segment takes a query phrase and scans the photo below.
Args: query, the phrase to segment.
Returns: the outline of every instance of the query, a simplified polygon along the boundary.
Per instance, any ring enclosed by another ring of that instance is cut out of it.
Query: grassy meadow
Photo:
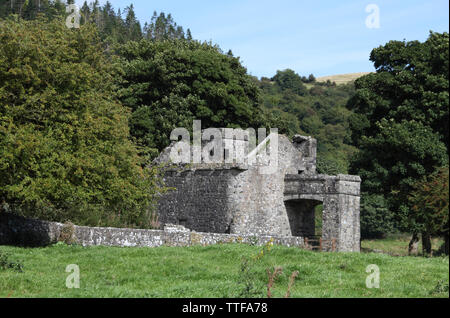
[[[390,234],[385,239],[365,240],[362,241],[361,246],[362,252],[370,253],[371,252],[380,253],[384,253],[393,256],[408,256],[408,247],[411,237],[411,236],[403,234]],[[444,244],[444,240],[441,238],[432,238],[431,242],[432,244],[432,255],[439,255],[439,251],[440,247]],[[422,253],[422,243],[423,242],[419,241],[418,249],[419,253]]]
[[[0,251],[9,255],[9,259],[23,264],[23,273],[13,269],[0,269],[0,297],[106,297],[203,298],[267,297],[268,269],[282,267],[282,273],[275,278],[271,292],[274,297],[285,297],[292,273],[299,272],[290,289],[290,298],[334,298],[365,297],[369,298],[406,297],[448,297],[449,267],[449,257],[423,257],[393,256],[381,253],[320,253],[278,246],[266,248],[241,244],[229,244],[205,247],[197,246],[186,248],[169,247],[153,248],[126,248],[69,246],[60,243],[46,248],[22,248],[1,246]],[[80,270],[80,289],[70,289],[66,287],[66,279],[71,273],[65,272],[68,264],[77,264]],[[366,288],[366,267],[373,264],[380,268],[380,288]],[[363,242],[363,248],[369,246],[380,249],[381,243]],[[392,249],[398,249],[394,243],[386,242]]]

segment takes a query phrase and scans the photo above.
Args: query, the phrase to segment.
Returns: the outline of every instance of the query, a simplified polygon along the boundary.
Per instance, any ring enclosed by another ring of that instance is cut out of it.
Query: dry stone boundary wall
[[[71,233],[70,242],[86,246],[98,246],[135,247],[186,246],[200,245],[204,246],[228,243],[248,243],[258,245],[263,245],[272,240],[275,245],[304,248],[304,239],[300,237],[283,237],[206,233],[192,232],[179,225],[166,225],[164,230],[150,230],[88,227],[64,224],[23,218],[10,214],[0,213],[0,245],[46,246],[67,239],[67,233]]]

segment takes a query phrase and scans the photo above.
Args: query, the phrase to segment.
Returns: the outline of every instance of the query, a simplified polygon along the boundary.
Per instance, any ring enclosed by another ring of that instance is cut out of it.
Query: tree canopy
[[[413,185],[424,177],[433,174],[436,170],[448,163],[449,77],[448,79],[449,39],[448,33],[439,34],[431,32],[429,37],[425,42],[413,41],[392,41],[372,51],[371,58],[378,72],[362,77],[356,81],[356,94],[347,104],[354,113],[350,119],[353,143],[360,149],[360,153],[351,162],[351,172],[363,176],[362,192],[382,195],[388,200],[390,210],[395,214],[397,228],[415,233],[420,228],[413,216],[408,196],[413,190]]]
[[[139,144],[148,149],[152,157],[170,144],[169,135],[174,128],[182,127],[192,130],[193,119],[201,120],[204,128],[217,127],[234,128],[261,127],[264,123],[263,116],[259,106],[259,91],[238,58],[222,53],[219,48],[208,43],[201,43],[197,41],[179,40],[150,41],[143,40],[139,42],[130,42],[120,47],[118,53],[121,57],[120,63],[123,67],[123,81],[121,85],[121,101],[133,111],[130,122],[131,132]]]
[[[155,169],[141,168],[144,162],[129,139],[128,112],[118,101],[114,78],[115,71],[103,53],[95,28],[89,25],[73,30],[68,29],[60,18],[50,22],[45,19],[18,22],[12,19],[0,20],[0,203],[7,203],[11,206],[21,205],[15,210],[26,215],[56,221],[72,221],[90,225],[109,224],[136,226],[146,226],[156,192],[161,191]],[[70,208],[76,209],[68,215]]]

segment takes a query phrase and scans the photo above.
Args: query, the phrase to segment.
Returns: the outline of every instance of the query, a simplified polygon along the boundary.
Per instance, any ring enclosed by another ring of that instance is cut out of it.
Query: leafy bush
[[[431,235],[444,237],[445,243],[442,251],[448,255],[449,233],[449,169],[448,166],[439,169],[433,174],[421,180],[414,185],[414,190],[409,197],[412,207],[411,218],[415,224],[416,229],[429,237]],[[427,253],[431,253],[431,247],[430,243],[426,242]]]
[[[76,243],[75,232],[75,225],[69,221],[65,223],[61,230],[61,232],[58,240],[59,242],[63,242],[66,244],[70,245]]]
[[[449,294],[449,284],[448,280],[444,280],[446,279],[438,281],[438,282],[435,288],[431,291],[430,290],[430,295],[445,293]]]
[[[265,256],[269,253],[273,245],[273,240],[272,240],[265,244],[262,250],[256,255],[250,257],[246,256],[242,257],[239,274],[239,278],[238,283],[242,286],[237,296],[237,297],[242,298],[262,297],[264,294],[264,285],[259,282],[258,278],[259,274],[254,268],[262,259]],[[256,244],[256,241],[255,244],[251,243],[249,244],[252,246]]]
[[[409,197],[412,207],[413,212],[412,215],[417,223],[422,225],[421,231],[435,235],[441,235],[448,234],[449,230],[449,167],[442,167],[429,177],[422,180],[414,185],[415,190]]]
[[[23,272],[23,264],[20,262],[15,261],[11,261],[9,258],[9,255],[0,250],[0,269],[3,270],[11,269],[16,271],[19,272]]]
[[[362,193],[361,202],[361,214],[360,218],[361,226],[361,235],[362,239],[383,238],[385,235],[394,231],[393,213],[388,208],[387,202],[382,195]]]

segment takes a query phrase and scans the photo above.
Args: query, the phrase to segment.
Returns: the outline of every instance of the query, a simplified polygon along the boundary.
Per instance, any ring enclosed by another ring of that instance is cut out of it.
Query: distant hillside
[[[365,75],[370,74],[370,72],[359,72],[361,73],[356,73],[344,74],[328,76],[317,78],[317,82],[327,82],[325,81],[329,80],[332,82],[336,82],[336,84],[344,84],[355,81],[357,79]]]
[[[277,127],[280,133],[285,134],[291,137],[297,134],[312,136],[318,140],[317,156],[318,158],[317,165],[319,173],[334,175],[349,173],[349,159],[356,153],[356,148],[349,144],[350,137],[349,118],[353,112],[346,107],[349,99],[355,94],[354,85],[329,85],[325,82],[321,83],[315,82],[305,83],[303,78],[292,70],[288,69],[283,71],[277,71],[276,75],[270,79],[265,77],[260,80],[256,79],[256,83],[261,90],[261,101],[263,109],[271,127]]]

